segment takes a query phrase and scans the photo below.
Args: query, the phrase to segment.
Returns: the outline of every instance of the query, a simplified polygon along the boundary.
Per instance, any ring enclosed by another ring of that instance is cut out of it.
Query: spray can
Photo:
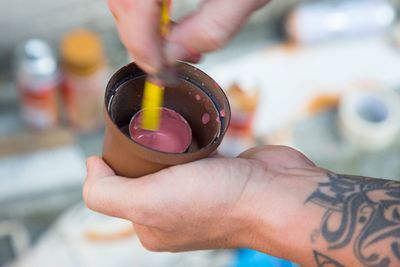
[[[86,133],[99,129],[103,122],[102,113],[102,101],[107,75],[107,71],[105,58],[101,41],[97,34],[87,30],[79,29],[71,32],[65,35],[60,45],[60,50],[63,74],[63,79],[62,88],[64,105],[66,109],[66,113],[69,124],[78,131]]]
[[[46,129],[55,126],[58,122],[59,116],[57,98],[57,94],[59,82],[59,76],[56,59],[49,45],[43,41],[38,39],[31,39],[26,42],[16,49],[15,60],[16,84],[20,95],[21,113],[23,120],[29,128],[38,129]]]

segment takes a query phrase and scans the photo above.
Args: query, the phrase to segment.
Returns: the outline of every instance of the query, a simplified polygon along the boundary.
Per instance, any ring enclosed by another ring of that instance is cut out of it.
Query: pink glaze
[[[196,100],[199,101],[201,100],[201,96],[198,94],[196,94],[195,97]]]
[[[220,112],[220,116],[223,117],[227,116],[226,115],[226,113],[224,109],[223,108]]]
[[[204,113],[202,117],[202,122],[203,124],[207,124],[210,120],[210,115],[208,113]]]
[[[140,128],[141,111],[137,112],[132,119],[129,128],[131,138],[140,144],[158,151],[172,153],[181,153],[185,152],[191,143],[192,135],[191,128],[183,117],[176,112],[170,109],[162,108],[162,112],[160,120],[160,129],[157,131],[151,131]]]

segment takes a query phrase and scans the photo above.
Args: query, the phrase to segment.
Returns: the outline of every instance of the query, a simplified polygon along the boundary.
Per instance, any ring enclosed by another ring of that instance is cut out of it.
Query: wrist
[[[308,197],[315,188],[316,184],[325,176],[325,172],[319,168],[315,167],[302,169],[288,169],[283,176],[282,174],[272,176],[267,174],[261,183],[259,193],[254,197],[254,201],[248,204],[250,208],[248,214],[249,220],[253,222],[251,238],[249,247],[272,255],[290,260],[296,261],[294,256],[299,254],[303,249],[307,254],[311,249],[310,236],[314,229],[318,229],[320,215],[318,210],[305,204]]]

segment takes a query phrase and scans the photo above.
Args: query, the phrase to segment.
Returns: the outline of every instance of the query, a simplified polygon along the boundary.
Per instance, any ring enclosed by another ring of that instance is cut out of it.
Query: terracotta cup
[[[168,153],[156,151],[137,143],[130,138],[128,125],[133,115],[140,110],[146,74],[134,63],[124,66],[113,75],[106,88],[104,113],[106,126],[103,150],[103,158],[118,175],[134,178],[143,176],[173,165],[181,164],[207,157],[216,150],[222,140],[230,122],[230,107],[226,96],[218,84],[202,71],[188,64],[179,62],[176,67],[177,83],[172,87],[166,87],[164,95],[164,102],[163,106],[174,110],[184,117],[192,129],[192,141],[187,151],[183,153]]]

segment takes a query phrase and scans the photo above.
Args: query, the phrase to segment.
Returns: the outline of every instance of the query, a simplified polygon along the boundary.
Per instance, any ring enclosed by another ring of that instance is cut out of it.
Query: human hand
[[[109,7],[114,16],[121,39],[124,44],[130,53],[134,58],[136,63],[149,73],[155,73],[166,64],[172,64],[177,60],[182,60],[194,62],[198,61],[203,53],[213,51],[222,47],[237,33],[248,18],[255,10],[266,4],[270,0],[254,0],[238,1],[233,4],[231,0],[204,0],[197,11],[179,21],[173,26],[164,44],[159,33],[159,21],[161,4],[161,0],[108,0]]]
[[[284,256],[276,248],[275,244],[281,243],[289,224],[294,224],[292,218],[297,218],[307,196],[315,187],[314,177],[321,177],[322,171],[318,168],[302,154],[287,147],[272,146],[250,149],[237,158],[209,158],[186,164],[174,166],[141,178],[129,179],[117,176],[100,158],[92,157],[87,162],[88,171],[83,193],[84,199],[89,208],[108,215],[124,218],[133,222],[139,238],[146,248],[153,251],[178,251],[221,248],[250,247],[278,256]],[[301,222],[295,221],[296,225],[301,226]],[[284,241],[289,241],[287,236]]]

